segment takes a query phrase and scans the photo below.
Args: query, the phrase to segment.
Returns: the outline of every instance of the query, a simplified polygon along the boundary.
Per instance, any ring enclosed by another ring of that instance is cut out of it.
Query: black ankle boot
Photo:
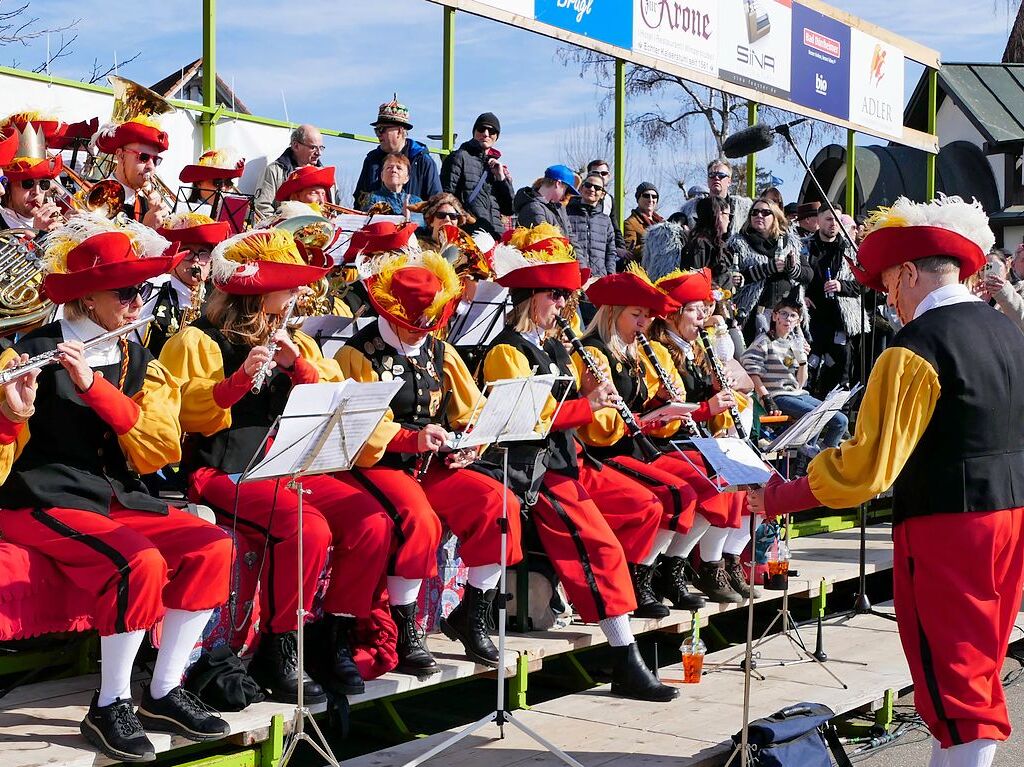
[[[484,591],[466,583],[463,599],[447,618],[441,618],[440,628],[447,637],[463,644],[468,657],[478,663],[496,668],[500,665],[499,653],[488,634],[488,616],[497,593],[496,589]]]
[[[632,616],[638,618],[647,618],[658,619],[666,617],[670,614],[670,610],[661,603],[655,594],[652,587],[652,580],[654,573],[654,566],[650,566],[638,564],[628,564],[638,607],[633,611]]]
[[[327,686],[333,691],[346,696],[362,694],[365,690],[364,681],[354,660],[351,645],[351,634],[355,627],[356,621],[355,617],[339,616],[330,616],[329,630],[331,654],[331,675],[333,683]]]
[[[611,692],[622,697],[655,702],[668,702],[679,696],[679,689],[662,684],[646,665],[641,656],[635,642],[625,647],[612,648],[618,656],[613,672],[613,680],[611,684]]]
[[[712,601],[718,603],[731,603],[738,604],[744,602],[744,598],[731,587],[722,559],[714,562],[702,562],[694,585]]]
[[[290,704],[297,702],[298,684],[303,684],[304,702],[311,704],[326,702],[326,695],[322,687],[311,679],[298,664],[297,632],[292,631],[276,634],[264,634],[248,670],[251,677],[267,690],[269,699]]]
[[[747,582],[746,577],[741,564],[739,555],[725,553],[723,556],[724,568],[729,584],[738,594],[745,599],[750,595],[751,588]],[[760,596],[760,591],[754,587],[753,594],[755,599]]]
[[[106,706],[98,707],[98,690],[94,695],[85,719],[80,723],[80,731],[84,738],[106,756],[120,762],[143,762],[155,760],[155,750],[135,713],[132,701],[127,699],[118,699]]]
[[[654,583],[655,596],[667,598],[674,609],[690,611],[699,610],[705,606],[705,600],[700,596],[689,592],[685,571],[686,567],[685,558],[676,556],[662,556],[656,568]]]
[[[417,604],[413,602],[405,605],[392,605],[390,609],[392,617],[396,624],[398,633],[397,642],[398,666],[395,671],[423,677],[433,675],[441,670],[424,643],[424,639],[416,622]]]

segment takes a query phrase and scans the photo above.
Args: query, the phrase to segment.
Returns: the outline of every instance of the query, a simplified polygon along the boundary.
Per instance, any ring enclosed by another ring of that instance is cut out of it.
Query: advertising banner
[[[633,51],[697,71],[718,76],[719,22],[719,0],[688,0],[685,4],[675,0],[633,0]]]
[[[792,0],[721,0],[720,11],[721,15],[719,57],[720,78],[761,91],[782,98],[789,98],[791,64]]]
[[[903,128],[904,60],[903,50],[856,29],[851,29],[850,92],[849,121],[894,137],[902,137]]]
[[[848,119],[850,108],[850,28],[842,23],[794,2],[792,9],[792,60],[791,99],[797,103],[843,119]]]
[[[476,0],[481,4],[509,12],[529,18],[534,18],[534,8],[535,0]]]
[[[628,49],[632,48],[632,3],[628,0],[535,0],[535,18],[541,22],[612,45]]]

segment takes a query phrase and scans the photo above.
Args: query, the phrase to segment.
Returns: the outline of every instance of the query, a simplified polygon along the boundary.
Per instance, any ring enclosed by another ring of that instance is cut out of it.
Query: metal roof
[[[944,63],[939,71],[939,105],[948,96],[952,99],[993,148],[1000,145],[1024,142],[1024,64],[982,63]],[[920,79],[908,104],[905,115],[905,125],[923,130],[927,129],[928,82],[926,72]]]

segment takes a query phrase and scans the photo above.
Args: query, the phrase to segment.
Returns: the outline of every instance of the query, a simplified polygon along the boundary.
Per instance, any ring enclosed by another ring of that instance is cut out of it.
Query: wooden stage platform
[[[722,752],[725,739],[740,727],[741,674],[725,671],[709,675],[698,685],[682,685],[682,697],[670,705],[647,704],[611,697],[603,687],[553,700],[515,715],[590,765],[700,764]],[[791,702],[814,699],[832,706],[838,714],[871,702],[888,689],[901,690],[910,683],[893,623],[866,615],[826,630],[826,650],[835,660],[829,666],[851,686],[844,691],[816,664],[766,670],[767,681],[755,683],[755,715],[768,714]],[[89,676],[19,687],[0,701],[0,767],[86,767],[111,763],[86,748],[77,730],[98,679]],[[799,577],[791,578],[791,595],[807,598],[857,577],[859,532],[855,529],[793,540],[792,550]],[[525,681],[551,657],[604,643],[603,635],[596,626],[575,624],[560,630],[509,637],[506,674],[518,680],[511,702],[525,701]],[[225,717],[233,727],[225,748],[256,748],[254,760],[243,763],[273,767],[282,731],[289,730],[292,707],[268,702]],[[366,694],[349,699],[353,707],[448,682],[495,673],[460,658],[457,647],[441,635],[432,635],[428,641],[444,670],[424,683],[406,675],[388,674],[367,684]],[[505,741],[490,742],[496,731],[492,726],[435,763],[454,766],[484,764],[494,767],[524,763],[547,764],[546,758],[510,727]],[[398,764],[447,736],[443,733],[347,762],[354,766]],[[890,570],[892,565],[890,527],[881,524],[868,530],[868,573]],[[632,621],[635,634],[662,631],[681,633],[692,630],[692,614],[675,611],[662,621]],[[795,657],[787,642],[777,638],[763,649],[763,657]],[[151,737],[160,754],[188,745],[184,740],[156,734]],[[737,606],[710,605],[695,616],[702,623]],[[781,601],[781,592],[764,591],[759,602]],[[665,680],[682,678],[680,668],[662,668]],[[867,669],[840,661],[849,658],[869,662]],[[200,754],[182,754],[178,764],[196,760]],[[813,630],[803,638],[813,642]]]

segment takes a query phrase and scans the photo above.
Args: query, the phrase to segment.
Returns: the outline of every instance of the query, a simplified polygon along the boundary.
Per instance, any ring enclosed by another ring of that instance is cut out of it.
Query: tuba
[[[40,259],[38,249],[33,240],[34,232],[26,229],[0,230],[0,333],[5,335],[26,331],[44,321],[52,310],[52,304],[44,298],[41,292],[42,279]]]

